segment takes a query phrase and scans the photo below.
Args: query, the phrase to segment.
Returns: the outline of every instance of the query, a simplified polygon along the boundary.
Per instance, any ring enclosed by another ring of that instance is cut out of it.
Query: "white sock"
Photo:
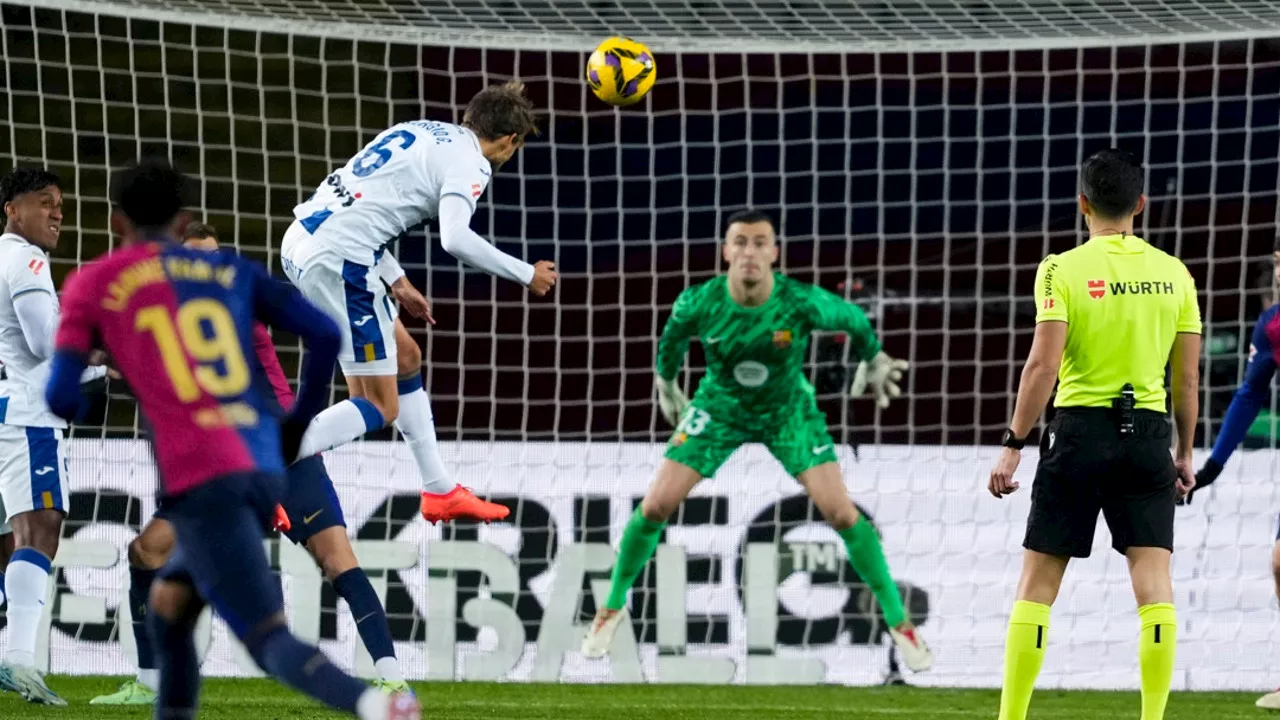
[[[312,421],[304,434],[299,453],[299,459],[323,452],[356,439],[369,432],[379,429],[385,425],[385,419],[379,410],[369,401],[363,398],[356,398],[337,403],[318,414]]]
[[[34,667],[38,632],[47,594],[47,583],[50,573],[50,559],[32,548],[20,548],[13,555],[5,573],[5,584],[8,606],[9,649],[6,660],[11,664]]]
[[[159,669],[139,669],[137,675],[137,681],[152,691],[158,691]]]
[[[455,483],[443,464],[437,441],[433,416],[428,396],[418,380],[414,389],[399,396],[399,414],[395,424],[404,437],[418,465],[422,479],[422,491],[434,494],[444,494],[454,490]]]
[[[404,678],[400,666],[396,657],[384,657],[374,662],[375,669],[382,680],[393,682],[403,682]]]
[[[356,713],[360,720],[388,720],[390,702],[389,697],[380,690],[371,687],[362,693],[357,702]]]

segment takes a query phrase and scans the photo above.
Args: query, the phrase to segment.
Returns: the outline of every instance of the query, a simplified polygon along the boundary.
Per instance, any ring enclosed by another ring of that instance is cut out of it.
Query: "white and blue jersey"
[[[405,274],[386,249],[388,244],[406,231],[437,215],[441,198],[453,194],[466,200],[471,210],[488,185],[493,170],[473,132],[457,125],[423,120],[398,124],[384,131],[344,165],[328,175],[309,199],[294,208],[295,221],[289,228],[281,245],[282,263],[288,277],[309,300],[327,312],[344,331],[339,363],[347,376],[383,376],[396,374],[394,321],[397,315],[387,296],[386,286]]]
[[[49,320],[56,320],[58,301],[51,275],[51,266],[46,252],[15,234],[0,234],[0,397],[0,522],[35,509],[67,510],[68,494],[66,479],[67,459],[64,437],[65,421],[51,412],[43,397],[49,374],[49,357],[38,352],[27,339],[31,333],[50,334],[53,328],[23,328],[17,305],[24,297],[44,303]],[[44,353],[52,351],[51,336]]]
[[[441,197],[452,194],[466,199],[472,208],[488,186],[493,171],[474,132],[457,125],[424,120],[401,123],[385,130],[342,167],[329,174],[309,199],[294,208],[294,216],[310,237],[303,245],[326,249],[360,266],[374,266],[389,242],[428,219],[436,217]],[[305,260],[306,250],[300,246],[293,254]]]

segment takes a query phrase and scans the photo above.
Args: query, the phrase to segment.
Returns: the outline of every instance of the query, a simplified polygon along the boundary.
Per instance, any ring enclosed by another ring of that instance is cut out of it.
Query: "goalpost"
[[[999,503],[981,491],[1031,337],[1033,268],[1046,253],[1071,248],[1081,234],[1074,198],[1078,162],[1094,150],[1118,144],[1145,159],[1151,204],[1140,220],[1145,238],[1185,259],[1200,287],[1207,334],[1202,421],[1214,430],[1244,367],[1252,322],[1272,293],[1266,261],[1280,216],[1280,13],[1274,0],[886,0],[878,3],[742,0],[521,0],[26,0],[0,3],[4,88],[0,109],[0,152],[12,163],[49,165],[66,181],[66,222],[55,260],[59,275],[109,249],[107,185],[110,170],[149,152],[167,155],[201,182],[195,212],[238,248],[273,265],[292,207],[377,132],[396,122],[423,117],[457,121],[468,98],[484,85],[518,76],[545,113],[542,134],[497,175],[476,216],[476,230],[518,256],[556,259],[563,281],[546,301],[459,265],[419,230],[396,245],[411,280],[431,298],[438,326],[416,328],[439,429],[460,482],[513,504],[511,525],[428,527],[416,518],[416,468],[390,433],[327,454],[354,537],[366,544],[361,560],[385,563],[388,612],[407,674],[421,678],[879,682],[887,659],[872,601],[792,481],[759,448],[743,451],[680,509],[632,601],[636,642],[605,665],[578,658],[572,629],[595,610],[588,580],[607,578],[612,543],[651,476],[668,432],[652,398],[653,343],[678,291],[719,271],[717,241],[728,213],[748,205],[767,209],[780,224],[783,270],[863,302],[892,352],[914,362],[905,396],[886,412],[844,397],[846,358],[838,337],[814,339],[813,378],[838,440],[852,496],[881,528],[892,568],[939,658],[921,684],[993,686],[1018,566],[1034,453],[1023,460],[1023,491]],[[1237,455],[1215,487],[1180,512],[1174,568],[1182,630],[1177,688],[1271,688],[1271,645],[1280,636],[1268,562],[1279,506],[1271,425],[1262,422],[1253,443],[1265,450]],[[1133,612],[1127,575],[1101,532],[1093,560],[1075,564],[1056,610],[1044,685],[1131,688]],[[103,424],[76,429],[69,538],[121,550],[153,510],[154,474],[130,398],[117,391],[107,401]],[[64,568],[52,609],[51,666],[55,673],[125,673],[131,661],[117,643],[116,607],[128,578],[123,560],[108,568]],[[587,51],[608,34],[630,34],[656,51],[659,81],[648,100],[622,111],[597,102],[580,78]],[[297,622],[342,662],[359,664],[353,622],[330,591],[300,570],[286,586]],[[245,673],[245,665],[216,623],[206,672]],[[296,368],[297,347],[283,341],[286,368]],[[696,343],[686,385],[701,374]]]

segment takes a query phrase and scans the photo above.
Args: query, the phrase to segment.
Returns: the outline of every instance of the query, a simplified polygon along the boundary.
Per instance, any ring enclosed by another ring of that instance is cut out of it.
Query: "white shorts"
[[[69,507],[69,500],[67,476],[68,460],[63,429],[8,425],[0,425],[0,503],[4,507],[0,516],[7,523],[16,515],[39,509],[56,509],[66,513]]]
[[[281,248],[282,262],[286,275],[308,300],[330,316],[342,331],[342,346],[338,361],[346,376],[395,376],[397,372],[396,344],[394,327],[396,312],[387,295],[386,288],[374,267],[357,264],[311,242],[308,231],[295,221],[286,232]]]

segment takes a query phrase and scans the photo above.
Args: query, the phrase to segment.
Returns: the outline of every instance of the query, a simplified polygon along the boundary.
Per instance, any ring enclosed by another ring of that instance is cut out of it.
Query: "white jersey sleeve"
[[[22,240],[10,242],[3,255],[3,270],[6,293],[10,302],[25,294],[33,292],[45,292],[55,296],[56,292],[52,280],[47,253],[36,246]],[[14,239],[18,236],[8,236]]]
[[[454,124],[429,121],[415,121],[398,124],[379,134],[343,166],[328,175],[310,198],[293,209],[295,218],[309,235],[289,251],[291,261],[300,265],[321,249],[366,267],[373,267],[387,245],[406,231],[437,215],[442,194],[461,194],[473,206],[487,187],[491,170],[474,133]]]
[[[451,163],[447,166],[431,169],[441,174],[439,196],[436,200],[436,215],[438,215],[439,200],[447,195],[456,195],[465,198],[473,214],[476,208],[477,201],[489,184],[492,172],[490,164],[481,154],[478,161],[467,162],[460,158],[458,162]]]
[[[28,339],[38,333],[50,333],[49,324],[59,309],[48,256],[43,250],[15,234],[2,234],[0,238],[0,364],[4,365],[0,378],[0,424],[66,428],[66,422],[50,412],[43,398],[49,363],[39,338]],[[44,294],[43,303],[23,303],[24,296],[29,302],[34,294]],[[18,309],[23,304],[26,317],[26,328]]]

